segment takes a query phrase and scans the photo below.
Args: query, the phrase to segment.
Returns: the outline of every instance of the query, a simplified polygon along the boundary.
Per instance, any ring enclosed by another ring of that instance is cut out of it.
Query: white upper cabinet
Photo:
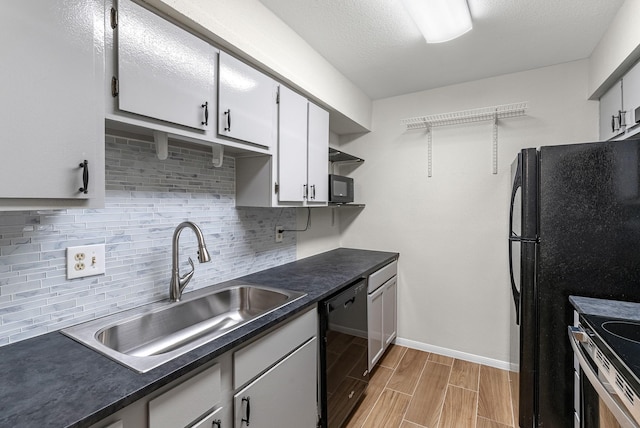
[[[326,204],[328,199],[328,156],[329,116],[327,112],[286,87],[280,86],[279,90],[278,151],[278,171],[279,193],[278,198],[281,203],[292,202],[305,202],[310,205],[317,204]]]
[[[236,162],[236,205],[241,206],[326,206],[328,198],[328,159],[329,115],[326,111],[311,103],[307,99],[284,86],[279,87],[278,117],[278,144],[272,156],[237,157]]]
[[[604,93],[600,99],[600,131],[599,135],[601,140],[617,139],[617,140],[629,138],[640,132],[640,111],[636,115],[636,110],[640,109],[640,62],[624,74],[622,78],[615,83],[608,91]]]
[[[615,137],[620,134],[624,133],[625,130],[621,122],[622,115],[621,113],[623,108],[622,103],[622,82],[618,81],[615,85],[610,88],[600,99],[599,108],[600,112],[599,133],[600,140],[608,140]]]
[[[102,23],[103,3],[95,1],[71,2],[59,0],[42,1],[10,1],[3,4],[3,23],[0,27],[0,42],[2,49],[0,123],[3,132],[0,161],[0,211],[29,208],[99,207],[104,205],[104,102],[102,88],[104,77],[104,31]],[[83,176],[85,159],[88,167],[85,186]]]
[[[219,59],[218,116],[218,135],[238,140],[268,148],[274,146],[276,135],[276,94],[277,84],[273,79],[229,55],[224,52],[220,52]]]
[[[640,63],[638,63],[623,77],[623,89],[624,95],[623,97],[624,109],[627,113],[627,127],[629,130],[640,123],[640,114],[636,115],[636,109],[640,109]]]
[[[308,133],[307,114],[308,103],[307,99],[285,87],[281,85],[279,89],[278,144],[278,158],[279,202],[303,202],[307,197],[308,192],[307,183],[307,137]]]
[[[118,18],[115,30],[117,42],[117,70],[118,88],[117,103],[120,110],[164,121],[202,131],[215,128],[216,89],[215,82],[215,60],[217,51],[212,45],[130,0],[117,0]]]
[[[323,109],[310,102],[308,105],[308,150],[307,181],[309,188],[309,196],[308,201],[311,203],[327,203],[328,199],[328,169],[329,113]]]

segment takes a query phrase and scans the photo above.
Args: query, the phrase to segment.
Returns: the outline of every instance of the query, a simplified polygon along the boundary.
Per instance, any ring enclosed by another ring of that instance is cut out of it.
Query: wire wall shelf
[[[498,136],[498,120],[508,118],[518,117],[525,115],[528,105],[526,101],[517,103],[486,107],[454,112],[414,117],[400,120],[402,125],[406,126],[406,130],[413,130],[426,129],[428,138],[428,176],[432,177],[432,128],[440,126],[445,126],[487,121],[493,121],[493,144],[492,148],[493,164],[493,174],[497,174]]]

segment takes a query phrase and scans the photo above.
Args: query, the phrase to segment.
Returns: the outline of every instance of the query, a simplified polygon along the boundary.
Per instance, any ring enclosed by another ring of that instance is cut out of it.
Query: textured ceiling
[[[624,0],[468,0],[474,25],[473,29],[458,39],[440,44],[427,44],[402,6],[400,0],[259,0],[295,31],[343,74],[373,99],[377,99],[566,62],[589,57],[612,19]]]

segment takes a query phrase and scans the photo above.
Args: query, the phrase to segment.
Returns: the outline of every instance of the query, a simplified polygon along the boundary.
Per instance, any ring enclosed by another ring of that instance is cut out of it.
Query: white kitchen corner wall
[[[195,266],[195,274],[185,292],[296,260],[296,234],[285,234],[284,242],[276,244],[272,233],[276,224],[292,230],[296,224],[296,209],[235,208],[235,159],[225,155],[222,168],[213,168],[210,152],[169,146],[168,160],[157,160],[154,143],[107,136],[106,141],[106,205],[104,209],[19,212],[0,212],[0,346],[167,297],[171,265],[171,238],[175,227],[184,220],[195,221],[202,229],[213,261]],[[91,244],[106,244],[106,275],[68,280],[65,273],[65,247]],[[180,237],[182,260],[196,255],[195,238],[186,230]]]

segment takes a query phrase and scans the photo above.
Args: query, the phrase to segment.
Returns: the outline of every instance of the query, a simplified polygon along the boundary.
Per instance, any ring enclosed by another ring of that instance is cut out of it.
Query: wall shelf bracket
[[[168,133],[159,131],[153,131],[154,140],[156,145],[156,152],[158,159],[162,160],[166,160],[168,157]]]
[[[219,144],[213,144],[212,147],[212,162],[214,167],[220,167],[223,165],[224,151],[224,146]]]
[[[432,177],[432,131],[433,127],[454,125],[485,121],[492,121],[493,125],[493,133],[492,156],[493,174],[497,174],[498,170],[498,121],[502,119],[522,116],[525,115],[528,104],[526,101],[517,103],[494,106],[447,113],[438,114],[401,119],[401,124],[405,126],[407,131],[413,130],[426,129],[427,133],[428,153],[428,177]]]

